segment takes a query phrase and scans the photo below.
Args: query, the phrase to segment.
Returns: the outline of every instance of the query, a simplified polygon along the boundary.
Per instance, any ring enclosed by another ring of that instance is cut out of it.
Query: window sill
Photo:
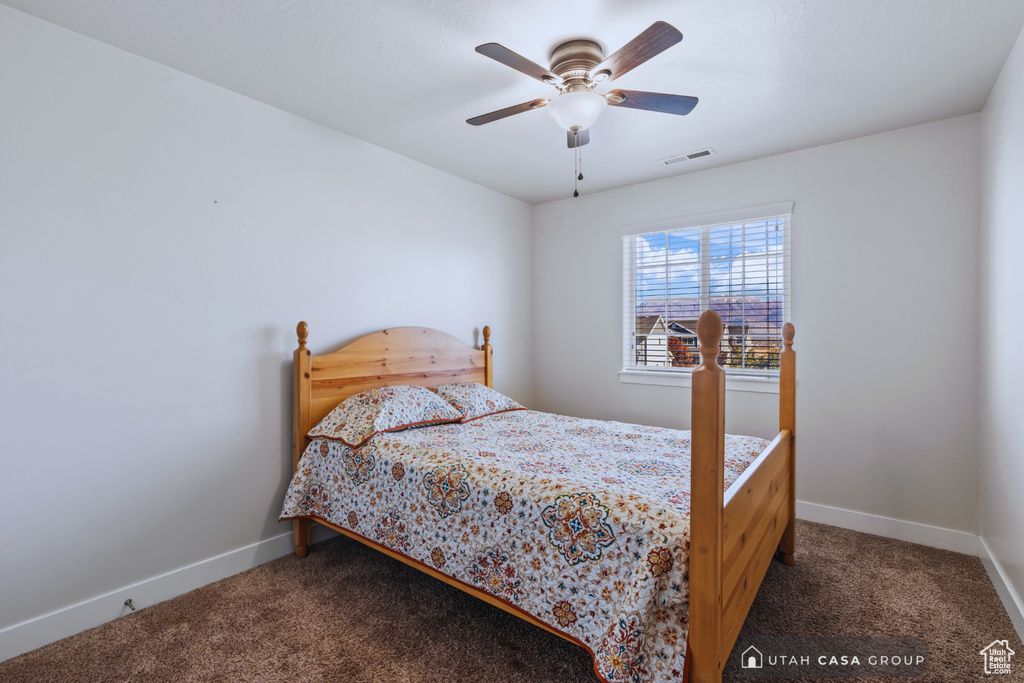
[[[622,370],[618,372],[620,383],[624,383],[686,387],[691,387],[691,373],[646,371],[642,372]],[[732,391],[779,394],[779,378],[751,377],[726,374],[726,391]]]

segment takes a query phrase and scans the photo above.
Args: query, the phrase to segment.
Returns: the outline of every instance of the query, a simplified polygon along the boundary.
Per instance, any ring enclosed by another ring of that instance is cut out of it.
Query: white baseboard
[[[137,609],[161,602],[283,556],[293,551],[292,534],[288,532],[157,576],[19,623],[0,629],[0,662],[123,616],[131,611],[123,603],[130,598]],[[314,524],[311,541],[315,543],[337,535],[333,530]]]
[[[978,555],[978,538],[976,534],[844,509],[800,501],[796,501],[796,514],[797,518],[895,539],[976,556]]]
[[[1002,566],[997,559],[993,557],[984,537],[979,537],[979,556],[1002,602],[1019,637],[1024,638],[1024,601],[1008,581]]]

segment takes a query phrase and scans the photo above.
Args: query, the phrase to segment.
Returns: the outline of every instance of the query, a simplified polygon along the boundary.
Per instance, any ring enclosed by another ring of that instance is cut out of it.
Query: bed
[[[374,436],[358,447],[306,435],[342,401],[370,389],[411,385],[426,387],[472,382],[493,387],[493,352],[487,327],[479,350],[437,329],[406,327],[373,332],[329,354],[313,356],[306,347],[309,326],[300,322],[294,368],[293,478],[280,518],[292,520],[296,556],[307,555],[311,520],[321,523],[589,650],[597,674],[604,681],[718,681],[771,558],[794,563],[794,496],[795,360],[792,324],[784,326],[780,376],[780,432],[770,441],[724,434],[725,373],[716,363],[723,322],[710,310],[697,323],[702,363],[692,374],[691,432],[510,410],[469,421],[424,426]]]

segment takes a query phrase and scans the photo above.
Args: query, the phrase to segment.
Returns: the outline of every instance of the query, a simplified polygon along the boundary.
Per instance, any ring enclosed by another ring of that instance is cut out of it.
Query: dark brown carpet
[[[285,557],[0,664],[0,681],[276,681],[573,683],[597,681],[588,652],[350,540],[339,537],[312,547],[308,559]],[[978,558],[801,521],[798,526],[797,564],[792,568],[773,562],[738,641],[757,636],[913,636],[926,641],[930,654],[928,670],[918,677],[878,679],[890,681],[959,682],[989,679],[1001,683],[1024,680],[1024,650]],[[1019,655],[1010,676],[985,677],[979,651],[995,639],[1007,639]],[[758,681],[740,672],[725,677],[735,681]]]

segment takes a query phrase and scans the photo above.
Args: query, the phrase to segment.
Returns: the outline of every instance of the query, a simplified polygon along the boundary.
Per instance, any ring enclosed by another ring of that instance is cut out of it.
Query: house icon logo
[[[1010,662],[1011,657],[1016,653],[1010,648],[1007,640],[996,640],[987,646],[978,653],[985,658],[984,667],[984,672],[987,675],[1000,674],[1009,674],[1011,669]]]
[[[763,655],[756,647],[751,646],[743,652],[741,659],[741,667],[744,669],[760,669],[763,665]]]

